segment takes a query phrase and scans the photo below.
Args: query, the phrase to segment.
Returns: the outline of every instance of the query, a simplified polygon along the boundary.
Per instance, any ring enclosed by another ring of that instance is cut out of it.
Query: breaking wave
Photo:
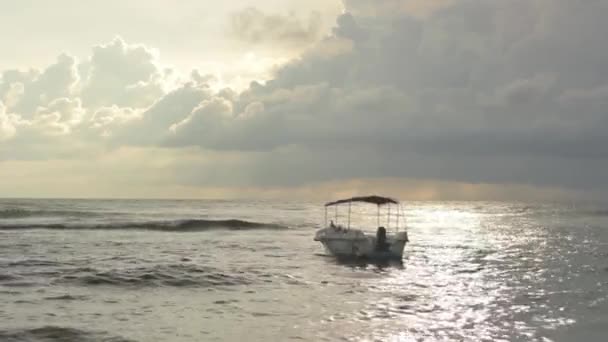
[[[133,341],[121,337],[113,336],[103,332],[86,331],[74,328],[53,326],[44,326],[42,327],[26,329],[4,330],[0,330],[0,340],[7,342],[32,342],[75,341],[90,342],[94,341],[109,342],[129,342]]]
[[[0,230],[37,229],[54,229],[59,230],[82,229],[104,229],[111,230],[132,229],[162,231],[173,232],[192,232],[212,230],[217,229],[242,230],[268,229],[272,230],[287,229],[287,227],[279,224],[254,222],[236,219],[216,220],[194,219],[187,220],[163,221],[133,222],[105,223],[26,223],[16,222],[0,223]]]

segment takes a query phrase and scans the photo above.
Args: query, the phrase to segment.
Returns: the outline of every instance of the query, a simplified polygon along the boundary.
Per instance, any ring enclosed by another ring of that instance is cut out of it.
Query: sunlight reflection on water
[[[358,330],[358,338],[365,340],[415,341],[414,336],[428,340],[509,340],[534,338],[537,331],[534,320],[543,321],[546,329],[554,329],[560,326],[573,324],[574,320],[559,316],[559,312],[534,312],[546,308],[546,304],[533,302],[543,298],[543,292],[538,290],[539,274],[535,273],[537,266],[544,263],[546,234],[524,218],[517,218],[505,224],[492,213],[485,213],[465,207],[453,208],[443,205],[412,208],[408,210],[411,242],[408,246],[403,269],[389,268],[382,271],[383,277],[374,279],[367,284],[369,292],[363,309],[353,315],[352,320],[365,322],[368,330]],[[521,304],[522,291],[530,302]],[[533,253],[534,258],[527,258],[527,253]],[[552,318],[546,314],[558,316]]]

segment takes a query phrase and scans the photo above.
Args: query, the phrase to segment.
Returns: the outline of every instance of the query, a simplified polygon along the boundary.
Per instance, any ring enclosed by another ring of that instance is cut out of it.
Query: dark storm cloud
[[[607,184],[600,173],[591,168],[605,169],[608,153],[604,146],[608,146],[608,116],[605,111],[608,58],[603,36],[608,27],[603,18],[608,12],[608,6],[601,2],[573,1],[455,1],[438,9],[423,20],[407,14],[382,11],[388,2],[348,1],[353,11],[338,18],[334,36],[326,38],[325,44],[337,44],[345,40],[352,44],[349,49],[328,57],[312,51],[279,70],[275,78],[265,85],[255,85],[235,102],[193,113],[192,118],[177,125],[175,141],[180,145],[197,145],[219,149],[242,150],[266,150],[292,145],[300,146],[317,156],[308,162],[298,162],[300,154],[282,155],[278,160],[302,172],[298,177],[320,179],[330,178],[339,171],[345,176],[421,176],[430,174],[437,178],[473,181],[539,183],[551,185],[590,186]],[[344,163],[342,155],[333,153],[333,148],[341,148],[341,153],[361,151],[363,165]],[[277,173],[282,174],[280,165],[264,162],[274,166],[261,172],[274,180]],[[383,16],[367,17],[361,14],[374,8]],[[339,170],[322,166],[333,161],[345,167]],[[245,107],[255,105],[254,113],[246,114]]]

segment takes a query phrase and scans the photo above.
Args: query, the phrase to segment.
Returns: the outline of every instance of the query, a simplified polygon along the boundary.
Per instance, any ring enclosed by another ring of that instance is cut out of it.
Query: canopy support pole
[[[348,220],[348,229],[350,229],[351,213],[351,208],[352,202],[349,202]]]
[[[389,203],[388,208],[387,223],[387,227],[385,228],[389,229],[390,227],[390,217],[391,207]]]
[[[335,209],[335,222],[337,226],[338,224],[338,207],[336,204]]]
[[[380,205],[377,205],[377,226],[380,227]]]
[[[324,228],[328,227],[327,226],[327,207],[325,207],[325,211],[324,222]]]
[[[399,224],[399,220],[401,213],[401,207],[399,204],[397,207],[397,230],[398,232],[400,227]]]

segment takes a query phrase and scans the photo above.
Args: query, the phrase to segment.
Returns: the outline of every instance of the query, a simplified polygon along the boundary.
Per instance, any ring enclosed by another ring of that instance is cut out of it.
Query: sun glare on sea
[[[487,323],[490,318],[490,311],[501,290],[501,284],[488,278],[483,265],[485,253],[489,247],[483,233],[483,215],[470,208],[439,203],[435,205],[409,206],[406,211],[407,225],[411,243],[407,245],[402,268],[387,268],[382,271],[384,275],[369,285],[369,292],[375,294],[366,300],[365,319],[369,319],[375,328],[372,333],[372,340],[379,338],[387,341],[413,341],[412,336],[425,335],[432,339],[450,329],[470,331],[471,336],[491,336],[492,325]],[[392,328],[390,323],[397,320],[399,324]],[[368,212],[369,216],[374,216],[376,212]],[[449,334],[443,338],[450,339]]]

